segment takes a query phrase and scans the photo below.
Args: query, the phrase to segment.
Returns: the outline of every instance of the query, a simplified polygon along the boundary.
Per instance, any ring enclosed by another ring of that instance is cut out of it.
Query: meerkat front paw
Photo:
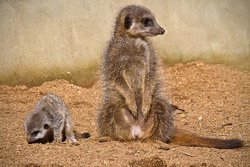
[[[148,115],[151,105],[151,100],[149,99],[148,98],[146,102],[145,99],[142,106],[142,112],[145,117]]]
[[[134,117],[137,117],[138,113],[137,112],[137,108],[136,104],[134,100],[128,100],[127,105],[129,110],[130,110]]]
[[[54,137],[54,141],[58,143],[61,143],[62,141],[62,135],[55,135]]]

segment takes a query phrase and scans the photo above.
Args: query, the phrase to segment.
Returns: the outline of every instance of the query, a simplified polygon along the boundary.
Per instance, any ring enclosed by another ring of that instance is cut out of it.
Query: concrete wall
[[[72,82],[82,85],[89,84],[95,73],[98,62],[105,46],[112,33],[115,17],[120,8],[128,4],[134,3],[143,5],[151,9],[156,16],[159,24],[167,30],[167,34],[163,36],[158,36],[153,39],[159,54],[168,62],[184,62],[193,60],[202,59],[210,62],[231,64],[246,69],[250,67],[250,43],[249,39],[250,0],[158,0],[113,1],[87,0],[0,0],[0,84],[25,84],[29,86],[39,84],[46,80],[50,80],[56,78],[65,78]]]

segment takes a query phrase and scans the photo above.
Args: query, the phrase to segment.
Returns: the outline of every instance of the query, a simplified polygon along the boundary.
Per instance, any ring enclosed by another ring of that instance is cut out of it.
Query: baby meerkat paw
[[[62,134],[56,131],[54,131],[54,141],[60,143],[63,141],[63,137]]]
[[[61,143],[62,142],[62,138],[55,138],[55,140],[54,141],[58,143]]]

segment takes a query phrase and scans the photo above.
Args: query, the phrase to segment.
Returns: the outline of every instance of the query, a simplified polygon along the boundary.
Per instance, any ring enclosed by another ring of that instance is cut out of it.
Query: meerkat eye
[[[37,135],[40,131],[38,130],[35,131],[31,133],[33,134],[31,134],[33,137]]]
[[[126,29],[129,29],[132,24],[132,19],[128,16],[125,17],[124,25]]]
[[[153,26],[154,24],[152,19],[150,18],[144,18],[142,21],[145,27]]]
[[[49,125],[48,124],[44,124],[44,129],[49,129]]]

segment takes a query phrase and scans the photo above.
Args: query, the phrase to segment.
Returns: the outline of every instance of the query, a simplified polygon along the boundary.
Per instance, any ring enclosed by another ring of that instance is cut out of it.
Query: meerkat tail
[[[89,132],[83,132],[81,133],[74,131],[76,139],[90,138],[89,137],[91,136]]]
[[[242,141],[238,139],[222,139],[214,138],[202,137],[191,133],[184,130],[178,129],[177,129],[171,141],[173,143],[178,145],[187,146],[207,147],[211,148],[226,149],[239,148],[243,146],[243,141]]]

